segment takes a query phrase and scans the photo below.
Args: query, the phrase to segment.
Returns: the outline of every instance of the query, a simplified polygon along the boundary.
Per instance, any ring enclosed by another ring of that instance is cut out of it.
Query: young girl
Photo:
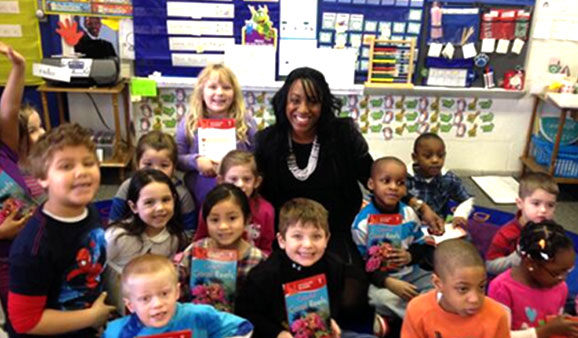
[[[233,150],[224,157],[219,168],[219,174],[217,178],[218,183],[230,183],[240,188],[245,194],[249,200],[251,212],[251,217],[245,230],[245,234],[244,238],[250,243],[269,255],[272,250],[272,244],[275,236],[274,227],[275,216],[273,206],[258,194],[257,190],[262,180],[258,172],[254,155],[247,151],[237,150]],[[195,241],[207,237],[207,226],[202,215],[200,215],[198,228],[195,234]]]
[[[240,289],[250,270],[266,258],[262,251],[243,239],[244,230],[250,218],[250,209],[249,202],[244,192],[233,184],[224,183],[217,186],[207,194],[202,210],[202,214],[207,225],[209,237],[197,241],[192,244],[175,260],[179,267],[179,276],[182,291],[181,296],[183,300],[190,300],[191,296],[189,287],[191,258],[193,247],[236,250],[238,254],[236,290]]]
[[[143,169],[150,168],[160,170],[172,179],[175,186],[180,204],[180,213],[182,218],[180,221],[184,226],[186,232],[191,236],[195,229],[197,221],[194,202],[189,192],[179,179],[174,176],[177,157],[177,148],[173,137],[160,131],[152,131],[142,136],[139,140],[136,149],[137,169]],[[122,183],[113,199],[109,217],[110,222],[115,222],[129,214],[129,207],[127,203],[127,191],[132,179],[129,178]]]
[[[218,164],[207,157],[199,155],[198,129],[199,121],[203,119],[214,119],[231,118],[235,119],[237,145],[237,149],[253,151],[254,144],[253,140],[256,129],[256,125],[252,116],[245,111],[241,89],[235,76],[231,70],[223,65],[217,64],[208,66],[200,73],[190,100],[190,113],[177,125],[176,140],[178,147],[178,168],[185,172],[185,184],[195,199],[196,205],[201,205],[207,193],[215,186]]]
[[[151,253],[165,256],[172,259],[175,254],[184,247],[185,241],[184,233],[180,218],[179,204],[176,190],[170,178],[162,172],[154,169],[144,169],[136,172],[132,178],[127,192],[128,205],[132,214],[113,224],[106,230],[105,237],[107,244],[107,262],[109,266],[106,285],[112,298],[117,304],[118,310],[122,313],[123,308],[119,290],[119,277],[125,265],[133,258],[142,254]]]
[[[568,294],[568,286],[564,280],[574,265],[575,255],[572,240],[566,236],[563,227],[552,221],[545,221],[538,223],[529,222],[522,229],[518,250],[522,260],[521,264],[503,272],[490,283],[488,295],[505,305],[511,310],[513,337],[533,337],[544,338],[556,335],[565,336],[576,336],[578,332],[578,322],[572,321],[562,315],[563,308]]]

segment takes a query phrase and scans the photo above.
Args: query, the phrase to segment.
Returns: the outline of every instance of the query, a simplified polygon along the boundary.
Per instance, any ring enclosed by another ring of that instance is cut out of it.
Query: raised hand
[[[0,41],[0,53],[4,54],[11,61],[13,65],[23,65],[25,62],[25,58],[20,54],[16,51],[14,50],[8,45]]]
[[[84,36],[84,32],[78,30],[78,23],[74,20],[71,25],[70,19],[66,19],[64,23],[61,21],[58,22],[58,27],[56,31],[64,40],[69,46],[73,46],[77,45],[80,39]]]

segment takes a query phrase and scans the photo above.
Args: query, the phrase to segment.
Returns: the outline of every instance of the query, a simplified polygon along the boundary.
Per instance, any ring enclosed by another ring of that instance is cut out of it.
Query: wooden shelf
[[[100,164],[101,167],[108,168],[123,168],[127,167],[130,163],[132,156],[132,148],[128,148],[130,149],[119,151],[117,155],[110,159],[102,162]]]
[[[47,84],[43,84],[36,89],[41,92],[71,93],[83,93],[106,94],[118,94],[122,92],[126,85],[125,81],[121,81],[113,86],[107,86],[99,87],[95,86],[91,87],[85,87],[81,88],[77,87],[66,87],[52,86]]]
[[[523,165],[527,167],[529,169],[534,172],[542,172],[548,174],[549,172],[549,168],[540,164],[536,163],[533,157],[525,157],[523,156],[519,159],[522,161]],[[571,178],[554,176],[554,180],[558,183],[567,184],[577,184],[578,182],[578,178]]]

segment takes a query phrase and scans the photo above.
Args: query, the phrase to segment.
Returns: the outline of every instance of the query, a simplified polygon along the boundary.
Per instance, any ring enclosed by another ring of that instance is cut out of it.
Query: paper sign
[[[475,46],[473,42],[469,43],[468,43],[462,46],[463,57],[466,59],[472,58],[476,56],[477,54],[477,52]]]
[[[53,80],[64,82],[70,82],[70,77],[71,79],[72,72],[69,68],[52,66],[37,63],[33,63],[33,75],[43,78]]]
[[[132,96],[155,97],[157,96],[157,85],[155,80],[146,78],[131,78],[131,83],[130,87],[131,91],[131,96]]]
[[[455,49],[452,44],[453,43],[447,43],[444,48],[442,52],[443,56],[449,59],[452,59],[455,51]]]
[[[175,53],[171,55],[172,66],[195,67],[203,67],[210,63],[222,63],[224,60],[224,54],[197,54]]]
[[[363,30],[364,16],[361,14],[352,14],[350,17],[349,26],[349,30],[352,31],[361,31]]]
[[[227,21],[199,21],[167,20],[167,33],[170,35],[191,35],[198,36],[202,35],[225,36],[233,36],[233,22]]]
[[[18,38],[22,37],[22,29],[21,25],[15,25],[3,24],[1,25],[0,26],[0,37],[14,38]]]
[[[176,51],[198,51],[200,47],[204,51],[223,51],[227,48],[235,44],[234,38],[209,38],[181,37],[169,37],[169,49]]]
[[[169,1],[167,4],[167,16],[199,18],[234,18],[234,4],[203,3],[197,3],[179,2]]]
[[[495,48],[495,39],[493,38],[487,38],[482,40],[481,52],[486,53],[493,53]]]
[[[514,40],[514,41],[511,52],[516,54],[520,54],[523,47],[525,43],[524,41],[518,38]]]
[[[207,157],[213,161],[220,162],[225,155],[230,151],[236,149],[236,138],[235,119],[201,119],[199,122],[198,131],[199,155]]]
[[[439,57],[441,53],[443,46],[442,44],[438,43],[431,43],[429,47],[428,54],[429,57]]]
[[[0,13],[5,14],[19,14],[20,12],[19,5],[18,1],[0,1]]]
[[[336,15],[336,13],[328,12],[324,12],[322,18],[322,29],[334,29],[335,25]]]
[[[496,53],[501,54],[507,54],[508,52],[509,45],[510,41],[505,39],[500,39],[498,42],[497,48],[496,49]]]

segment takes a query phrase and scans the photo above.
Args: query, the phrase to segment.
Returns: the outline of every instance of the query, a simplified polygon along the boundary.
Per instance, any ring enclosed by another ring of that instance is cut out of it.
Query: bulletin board
[[[26,58],[26,72],[25,81],[26,85],[37,85],[43,82],[41,79],[32,75],[32,64],[39,62],[42,58],[42,53],[38,20],[35,16],[36,6],[36,2],[28,0],[13,0],[9,1],[0,1],[0,41],[1,41],[11,46]],[[0,85],[5,85],[7,79],[12,67],[10,62],[3,56],[0,60]]]
[[[132,15],[132,7],[131,0],[43,0],[42,2],[44,11],[48,14],[66,14],[87,15],[91,15],[103,17],[111,16],[114,17],[127,17]]]
[[[340,44],[346,47],[356,48],[358,52],[355,76],[355,83],[363,83],[367,78],[370,55],[370,47],[366,38],[370,36],[380,39],[402,40],[411,39],[416,39],[419,47],[419,39],[422,28],[424,0],[319,0],[318,15],[318,47],[323,48],[339,48]]]
[[[260,44],[275,44],[278,38],[279,16],[279,1],[250,1],[240,0],[218,1],[201,1],[133,0],[134,39],[135,47],[135,72],[137,76],[146,76],[158,71],[164,76],[195,77],[207,63],[223,62],[224,50],[230,45],[243,43],[243,34],[245,34],[245,43]]]

